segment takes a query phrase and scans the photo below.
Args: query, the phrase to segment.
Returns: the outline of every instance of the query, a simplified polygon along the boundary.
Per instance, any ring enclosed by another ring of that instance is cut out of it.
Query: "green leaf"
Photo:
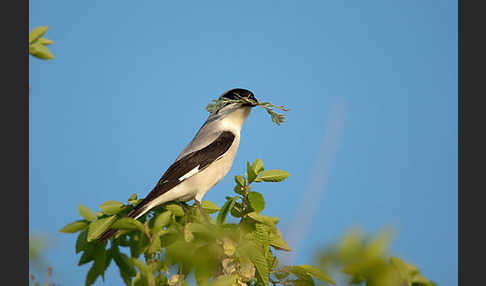
[[[238,202],[237,201],[231,210],[231,214],[233,217],[240,218],[242,215],[242,204]]]
[[[138,232],[133,232],[130,234],[131,240],[130,249],[131,257],[138,257],[148,249],[150,245],[150,242],[148,238],[144,233]]]
[[[133,281],[133,286],[150,286],[147,277],[143,276],[141,273],[137,273]]]
[[[68,224],[59,230],[60,232],[67,233],[75,233],[86,228],[88,226],[88,222],[79,220]]]
[[[122,270],[119,269],[120,276],[124,282],[126,286],[130,286],[134,285],[132,283],[132,277],[127,274],[127,273],[122,271]]]
[[[39,43],[36,43],[29,46],[29,52],[31,55],[41,59],[54,59],[54,55],[51,53],[47,47]]]
[[[128,199],[128,201],[133,200],[137,200],[137,193],[135,193],[131,195]]]
[[[104,266],[101,275],[104,282],[105,277],[104,275],[106,271],[111,263],[113,254],[113,245],[108,251],[107,249],[106,256],[105,264]]]
[[[252,213],[248,213],[248,216],[254,220],[267,225],[271,227],[275,227],[275,223],[276,225],[279,221],[279,218],[275,217],[267,216],[265,216],[259,213],[255,212],[250,212]]]
[[[78,266],[85,264],[93,260],[94,259],[94,255],[98,248],[96,242],[92,242],[90,243],[86,243],[86,244],[83,250],[84,250],[82,255],[78,263]]]
[[[78,208],[80,216],[84,218],[84,219],[88,221],[92,221],[96,219],[96,215],[88,208],[85,206],[81,204],[79,204]]]
[[[207,214],[211,214],[216,212],[221,209],[214,203],[210,201],[202,201],[201,204],[202,207]]]
[[[54,41],[44,38],[39,38],[38,40],[38,44],[39,43],[46,46],[49,45],[53,44],[54,42]]]
[[[272,121],[276,124],[279,125],[285,120],[285,116],[282,114],[280,114],[272,110],[271,108],[264,106],[265,109],[271,116]]]
[[[155,282],[156,284],[154,285],[161,286],[169,286],[167,278],[163,275],[158,275],[157,277],[156,275]]]
[[[409,285],[416,286],[431,286],[435,285],[435,284],[422,275],[419,270],[415,265],[407,263],[401,259],[397,257],[390,257],[389,260],[390,264],[399,274],[399,279],[404,282],[408,282]]]
[[[109,200],[100,205],[100,209],[102,209],[104,213],[109,215],[113,215],[118,213],[124,209],[124,204],[120,202],[111,200]]]
[[[278,267],[278,260],[276,256],[273,256],[273,254],[270,248],[268,248],[266,259],[267,259],[267,263],[268,267],[272,273],[272,269]]]
[[[406,265],[404,261],[401,259],[397,257],[390,257],[389,262],[390,260],[390,264],[396,268],[400,274],[401,278],[407,278],[408,274],[408,270]]]
[[[217,239],[219,234],[217,230],[216,226],[210,224],[208,225],[203,224],[199,223],[190,223],[188,227],[192,233],[199,233],[212,238],[215,239]]]
[[[114,236],[115,239],[117,239],[117,238],[125,235],[126,234],[130,233],[132,231],[130,230],[119,230]],[[120,245],[123,246],[130,246],[127,244],[129,244],[127,240],[126,239],[122,239],[120,242]]]
[[[255,169],[251,166],[249,162],[247,162],[247,170],[248,184],[250,184],[257,178],[257,174]]]
[[[150,254],[158,252],[162,250],[160,236],[158,235],[156,235],[152,237],[152,243],[151,243],[149,248],[148,251]]]
[[[271,269],[276,268],[278,267],[279,263],[279,261],[277,257],[272,255],[274,254],[272,252],[269,248],[269,257],[273,258],[272,259],[272,263],[270,267]]]
[[[95,282],[97,278],[100,274],[97,271],[94,265],[93,265],[88,272],[86,278],[85,282],[85,286],[89,286],[95,283]]]
[[[118,219],[111,227],[111,228],[125,230],[138,230],[142,232],[146,231],[145,230],[144,225],[139,221],[132,218],[126,217],[125,217]]]
[[[238,185],[237,184],[234,188],[234,192],[238,194],[243,196],[245,193],[245,189],[242,187]]]
[[[234,275],[221,275],[215,278],[213,282],[212,281],[211,286],[227,286],[238,285],[236,282],[238,276],[233,274]]]
[[[195,274],[195,278],[198,286],[207,286],[208,284],[208,282],[211,276],[211,272],[210,267],[206,264],[196,264]]]
[[[105,218],[99,219],[93,222],[89,225],[88,232],[88,242],[97,239],[103,232],[109,228],[112,223],[116,221],[116,216],[113,216]]]
[[[283,238],[281,233],[277,230],[276,232],[270,232],[269,238],[270,242],[270,245],[274,247],[276,249],[286,251],[291,251],[291,248]]]
[[[392,233],[390,232],[382,231],[372,238],[367,245],[364,250],[364,255],[368,256],[369,257],[381,257],[387,253],[387,248],[388,250],[392,237]]]
[[[176,264],[187,265],[193,261],[194,261],[194,250],[191,243],[187,243],[183,238],[179,238],[177,241],[166,247],[165,252],[165,256],[172,264]],[[187,267],[183,272],[189,270]]]
[[[94,260],[95,259],[98,252],[104,252],[105,250],[106,242],[102,243],[96,242],[90,242],[85,246],[84,251],[78,263],[78,266],[82,265]]]
[[[262,194],[257,192],[249,192],[248,195],[248,199],[253,210],[259,213],[260,212],[264,209],[265,203],[264,199]]]
[[[137,198],[137,194],[135,192],[133,195],[128,198],[128,203],[132,205],[136,205],[139,201]]]
[[[170,210],[176,216],[184,216],[184,211],[181,206],[180,206],[176,204],[169,204],[165,206],[167,210]]]
[[[217,217],[216,222],[218,224],[224,224],[227,216],[229,212],[234,205],[236,201],[238,198],[238,196],[236,196],[231,199],[232,200],[227,200],[226,202],[221,209]]]
[[[170,229],[167,231],[162,233],[160,237],[161,239],[161,243],[162,247],[166,247],[171,245],[173,243],[179,239],[181,239],[179,233],[176,232]]]
[[[138,259],[136,258],[131,258],[132,263],[137,267],[142,275],[142,279],[143,278],[147,279],[148,285],[154,285],[155,283],[155,278],[152,272],[147,265]]]
[[[38,40],[40,38],[47,32],[48,28],[47,26],[40,26],[35,28],[30,32],[29,37],[29,44],[31,44]]]
[[[285,180],[290,174],[287,172],[283,170],[280,170],[275,169],[271,170],[266,170],[261,173],[259,178],[264,181],[267,182],[279,182]]]
[[[256,222],[255,227],[254,237],[257,243],[263,251],[263,253],[266,253],[268,248],[270,244],[269,240],[268,227],[265,225],[261,223],[257,223]]]
[[[269,274],[270,274],[265,256],[262,250],[252,241],[248,241],[241,244],[237,251],[240,257],[248,257],[256,268],[258,276],[263,283],[267,286],[269,285]]]
[[[120,271],[120,273],[124,273],[129,277],[134,277],[137,273],[135,267],[128,256],[125,254],[117,251],[113,253],[113,258]],[[125,279],[122,274],[122,277],[126,283]]]
[[[258,174],[262,172],[263,171],[264,171],[263,163],[262,159],[259,158],[255,160],[252,165],[253,170],[255,170],[256,174]]]
[[[298,265],[300,266],[295,266],[305,271],[305,272],[322,281],[333,285],[337,285],[336,284],[325,272],[318,268],[310,265]]]
[[[236,176],[235,177],[235,181],[238,186],[243,187],[246,185],[246,181],[245,177],[238,175]]]
[[[287,272],[283,272],[285,271],[279,272],[278,271],[274,273],[275,277],[280,280],[282,280],[286,278],[291,273]]]
[[[154,233],[166,226],[170,223],[170,221],[172,213],[171,211],[165,211],[157,216],[155,219],[153,227]]]
[[[296,280],[289,279],[292,283],[292,285],[297,286],[315,286],[315,283],[311,276],[305,273],[302,273],[300,277]]]
[[[107,251],[103,250],[96,251],[94,255],[94,262],[93,267],[94,267],[97,274],[104,276],[105,266],[106,268],[106,263],[108,259],[107,255]]]
[[[295,284],[298,285],[315,285],[314,281],[311,276],[307,273],[307,271],[297,266],[287,266],[282,269],[295,275],[298,279]]]
[[[76,241],[75,250],[76,254],[85,249],[86,246],[88,242],[87,241],[87,235],[88,231],[87,230],[83,230],[78,236],[78,237]]]

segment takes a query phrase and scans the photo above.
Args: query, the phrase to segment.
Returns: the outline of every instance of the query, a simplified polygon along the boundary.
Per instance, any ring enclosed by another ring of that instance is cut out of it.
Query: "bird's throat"
[[[237,109],[226,115],[221,121],[222,124],[230,129],[233,129],[238,131],[239,132],[249,115],[251,111],[251,107],[245,106]]]

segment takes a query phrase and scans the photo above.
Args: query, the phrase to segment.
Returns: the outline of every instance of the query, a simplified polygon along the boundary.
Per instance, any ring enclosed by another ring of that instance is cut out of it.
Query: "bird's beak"
[[[258,106],[259,102],[254,96],[253,96],[249,98],[251,103],[248,104],[252,107]]]
[[[258,105],[258,102],[254,103],[252,102],[254,101],[243,104],[243,106],[245,106],[254,107]]]

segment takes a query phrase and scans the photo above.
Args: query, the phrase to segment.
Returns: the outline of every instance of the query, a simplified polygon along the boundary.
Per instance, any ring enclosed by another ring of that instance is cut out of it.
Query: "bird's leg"
[[[189,205],[185,202],[183,201],[178,202],[181,204],[183,208],[185,213],[190,213],[190,209],[191,210]]]
[[[207,214],[205,212],[201,205],[200,201],[199,201],[195,199],[194,200],[199,209],[200,213],[204,218],[207,223],[210,223],[210,221]]]

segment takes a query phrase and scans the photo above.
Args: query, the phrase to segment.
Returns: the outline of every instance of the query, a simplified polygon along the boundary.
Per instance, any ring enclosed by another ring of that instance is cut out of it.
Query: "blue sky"
[[[390,252],[418,266],[426,276],[444,286],[457,284],[457,1],[441,1],[238,1],[30,1],[30,29],[40,25],[50,26],[46,36],[56,42],[49,48],[56,57],[53,61],[30,60],[30,231],[47,233],[52,239],[47,258],[54,268],[54,281],[63,285],[82,285],[89,266],[77,267],[78,258],[74,253],[75,236],[58,233],[59,228],[78,218],[77,205],[81,203],[93,209],[106,200],[124,201],[135,192],[142,196],[149,191],[207,117],[205,105],[230,88],[243,87],[252,90],[257,98],[290,107],[286,122],[277,128],[262,109],[254,110],[244,127],[239,151],[229,175],[204,197],[220,204],[233,188],[233,175],[243,173],[246,161],[262,158],[266,168],[286,169],[291,175],[284,183],[257,185],[267,202],[264,214],[280,217],[283,234],[291,237],[292,221],[304,209],[312,209],[310,225],[296,251],[295,263],[310,263],[315,249],[337,240],[349,227],[358,226],[370,234],[390,225],[398,231]],[[121,285],[119,275],[112,266],[104,284],[99,280],[95,285]],[[306,195],[312,198],[312,207],[299,203]]]

